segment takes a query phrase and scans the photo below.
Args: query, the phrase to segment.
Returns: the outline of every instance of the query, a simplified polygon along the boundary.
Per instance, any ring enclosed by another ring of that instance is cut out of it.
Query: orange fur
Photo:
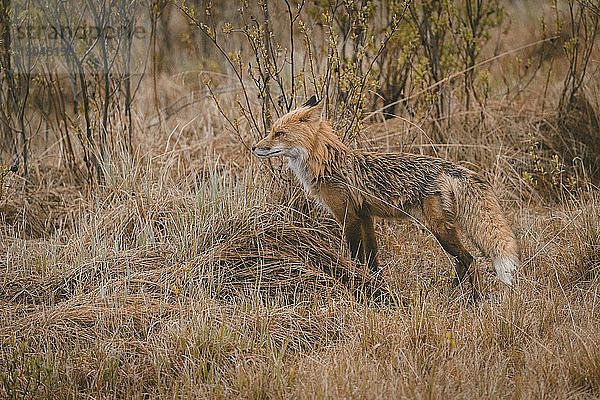
[[[474,298],[479,296],[479,275],[472,257],[463,246],[457,231],[462,231],[487,256],[492,258],[499,278],[507,284],[512,284],[512,276],[519,263],[517,239],[508,225],[490,185],[468,169],[438,158],[404,153],[376,153],[351,150],[335,135],[329,122],[321,117],[321,109],[312,98],[307,104],[275,120],[269,135],[252,147],[255,154],[262,158],[283,156],[306,190],[331,212],[342,227],[353,258],[367,263],[373,272],[377,271],[377,243],[373,225],[373,217],[390,218],[415,218],[422,222],[435,236],[445,250],[455,258],[458,280],[468,279],[472,284]]]

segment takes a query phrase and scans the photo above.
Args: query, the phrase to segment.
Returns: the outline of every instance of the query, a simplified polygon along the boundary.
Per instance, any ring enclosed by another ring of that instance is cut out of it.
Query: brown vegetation
[[[511,54],[488,66],[486,81],[475,71],[469,109],[456,80],[444,87],[451,107],[436,116],[436,102],[421,98],[405,105],[395,118],[378,113],[357,123],[361,133],[348,138],[349,145],[384,151],[403,151],[439,155],[482,173],[492,184],[521,243],[522,265],[513,290],[498,283],[491,266],[479,260],[487,295],[478,307],[463,301],[469,291],[450,287],[452,263],[429,233],[408,223],[378,222],[384,280],[392,296],[379,304],[364,297],[365,268],[351,263],[335,222],[303,194],[299,185],[279,164],[264,165],[243,146],[261,132],[249,130],[250,122],[240,117],[238,132],[227,123],[207,91],[189,93],[202,84],[196,74],[156,73],[156,93],[151,75],[143,80],[132,107],[133,148],[111,146],[109,166],[101,183],[87,169],[74,125],[60,125],[73,139],[73,159],[64,154],[65,135],[31,134],[28,174],[8,172],[10,153],[3,147],[0,180],[0,397],[9,398],[542,398],[587,399],[600,397],[600,196],[598,187],[598,49],[595,45],[583,83],[568,107],[558,112],[569,59],[557,52],[536,71]],[[522,45],[539,20],[511,3],[502,3],[516,20],[505,34],[490,27],[492,40],[482,49],[481,60]],[[240,87],[225,68],[212,80],[222,108],[235,115]],[[107,144],[128,136],[125,112],[109,120]],[[260,110],[264,102],[248,88],[252,110]],[[224,63],[212,53],[203,62],[206,68]],[[540,2],[540,13],[551,19],[551,4]],[[364,104],[367,112],[384,104],[376,99]],[[340,137],[348,114],[339,111]],[[181,19],[175,8],[164,15]],[[163,117],[155,116],[157,97]],[[211,48],[205,37],[198,46]]]

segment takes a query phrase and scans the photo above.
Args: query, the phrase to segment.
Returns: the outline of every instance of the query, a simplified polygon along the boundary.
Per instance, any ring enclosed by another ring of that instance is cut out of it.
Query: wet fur
[[[288,158],[288,164],[308,192],[331,212],[342,227],[353,258],[367,263],[373,272],[377,271],[377,242],[372,218],[405,218],[409,216],[418,219],[433,233],[444,249],[454,258],[459,281],[468,280],[472,283],[474,297],[479,297],[480,289],[479,274],[472,257],[460,241],[458,230],[462,231],[486,256],[492,258],[499,278],[509,285],[519,262],[517,241],[504,216],[490,185],[472,171],[442,159],[405,153],[380,153],[351,150],[335,135],[329,122],[321,118],[319,105],[309,105],[288,113],[275,122],[269,135],[253,148],[258,156],[282,155]]]

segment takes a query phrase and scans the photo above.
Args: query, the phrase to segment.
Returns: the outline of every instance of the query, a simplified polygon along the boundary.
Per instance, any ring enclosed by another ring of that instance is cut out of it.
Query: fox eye
[[[274,136],[275,138],[279,137],[285,133],[282,131],[278,131],[276,132],[275,132]]]

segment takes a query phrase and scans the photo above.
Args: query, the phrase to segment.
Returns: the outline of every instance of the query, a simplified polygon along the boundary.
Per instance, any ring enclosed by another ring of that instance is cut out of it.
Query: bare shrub
[[[465,2],[278,1],[250,2],[241,12],[229,2],[187,1],[200,30],[172,4],[151,3],[135,16],[155,18],[155,64],[150,50],[145,77],[130,76],[128,101],[124,61],[120,52],[111,71],[102,184],[90,157],[86,165],[83,146],[87,138],[81,79],[59,78],[52,70],[33,76],[25,114],[29,171],[9,171],[22,151],[18,114],[1,114],[2,134],[0,191],[0,397],[5,398],[541,398],[593,399],[599,394],[598,349],[600,309],[598,188],[591,183],[592,129],[597,120],[597,46],[593,48],[583,79],[561,127],[557,109],[571,62],[561,46],[571,39],[569,23],[546,30],[538,17],[569,19],[569,2],[470,2],[470,15]],[[523,265],[511,290],[496,282],[491,265],[481,263],[486,296],[480,306],[465,306],[460,288],[449,287],[452,262],[428,233],[410,224],[379,222],[382,273],[390,299],[380,304],[361,298],[380,284],[349,260],[336,223],[283,174],[272,174],[243,147],[267,130],[270,119],[329,86],[330,116],[349,145],[377,151],[401,151],[437,155],[477,171],[493,184],[508,219],[520,238]],[[102,56],[94,66],[83,63],[94,152],[101,159],[106,76],[98,72]],[[441,46],[441,81],[433,79],[428,59],[408,6],[413,6],[419,24],[428,23]],[[513,22],[506,31],[508,19],[486,11],[488,6],[502,8]],[[8,101],[8,81],[2,69],[2,97]],[[437,116],[436,104],[445,95],[444,115]],[[592,1],[572,3],[593,12]],[[538,49],[558,36],[553,49]],[[212,42],[212,27],[224,54]]]

